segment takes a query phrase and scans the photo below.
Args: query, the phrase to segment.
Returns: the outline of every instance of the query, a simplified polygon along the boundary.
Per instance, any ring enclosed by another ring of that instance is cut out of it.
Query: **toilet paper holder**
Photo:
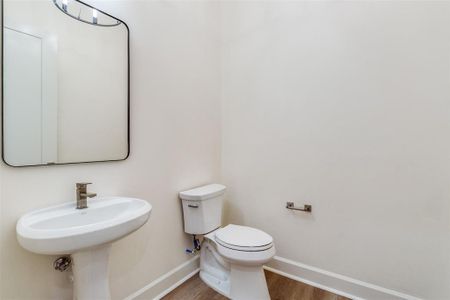
[[[303,208],[295,207],[294,202],[288,202],[287,201],[286,206],[287,209],[301,211],[311,213],[312,211],[312,205],[305,204]]]

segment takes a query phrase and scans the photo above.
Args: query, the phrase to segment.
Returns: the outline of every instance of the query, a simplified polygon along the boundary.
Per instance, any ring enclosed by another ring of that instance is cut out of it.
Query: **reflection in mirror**
[[[122,160],[128,156],[129,148],[128,124],[129,103],[128,28],[123,22],[96,9],[75,0],[3,0],[3,158],[6,163],[13,166],[41,165],[101,161]]]

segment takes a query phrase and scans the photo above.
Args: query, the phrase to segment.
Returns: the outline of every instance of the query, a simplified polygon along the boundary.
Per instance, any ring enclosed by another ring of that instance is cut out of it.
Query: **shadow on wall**
[[[223,209],[223,217],[222,224],[224,225],[232,223],[235,224],[246,224],[245,222],[245,218],[243,214],[241,209],[234,204],[233,202],[227,199],[231,196],[227,196],[224,200]]]

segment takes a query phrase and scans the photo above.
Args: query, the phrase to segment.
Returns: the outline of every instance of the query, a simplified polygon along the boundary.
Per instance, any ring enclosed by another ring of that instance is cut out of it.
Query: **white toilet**
[[[263,231],[249,227],[230,224],[221,228],[222,210],[222,205],[226,187],[219,184],[211,184],[179,193],[183,203],[183,208],[185,232],[194,235],[205,235],[201,246],[200,259],[200,277],[209,286],[221,294],[234,300],[261,300],[270,299],[262,266],[275,255],[275,248],[272,237]]]

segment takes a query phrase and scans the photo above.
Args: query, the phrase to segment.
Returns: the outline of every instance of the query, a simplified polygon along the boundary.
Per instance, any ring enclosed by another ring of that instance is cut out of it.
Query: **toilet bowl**
[[[249,227],[231,224],[205,235],[202,245],[200,260],[200,276],[202,280],[215,290],[223,295],[232,299],[241,300],[262,299],[270,299],[263,269],[263,265],[269,261],[275,254],[275,250],[272,237],[260,230]]]
[[[263,269],[263,265],[272,259],[275,254],[275,248],[272,236],[256,228],[231,224],[221,227],[222,204],[226,187],[219,184],[211,184],[179,193],[183,203],[183,210],[185,233],[204,236],[200,253],[200,278],[209,286],[221,294],[234,300],[269,300],[270,298]]]

